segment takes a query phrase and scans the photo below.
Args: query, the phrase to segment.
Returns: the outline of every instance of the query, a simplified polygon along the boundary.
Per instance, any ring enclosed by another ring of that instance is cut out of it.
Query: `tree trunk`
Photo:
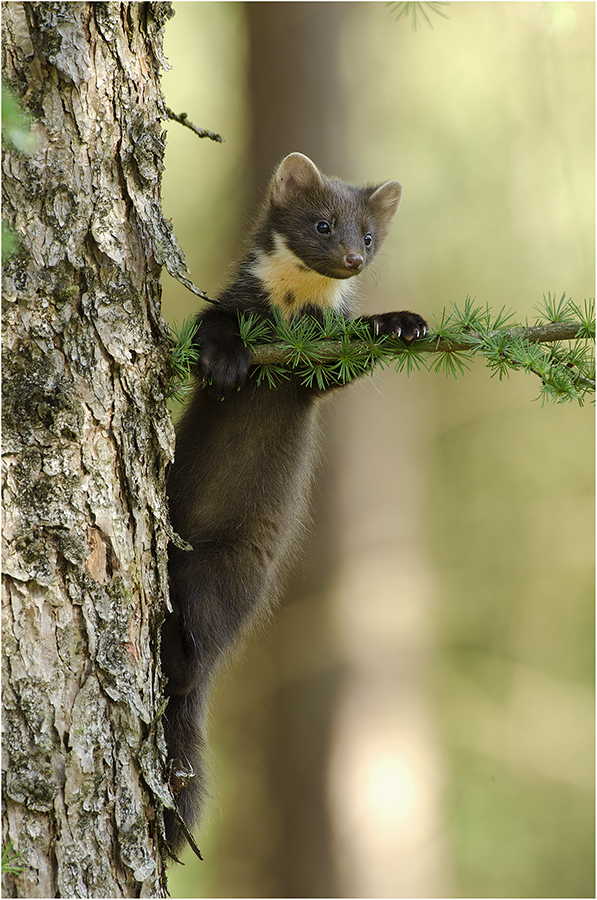
[[[4,694],[3,839],[11,842],[23,873],[5,875],[4,896],[166,896],[161,838],[164,746],[156,711],[161,699],[160,671],[156,666],[159,627],[167,591],[168,518],[165,497],[165,466],[172,456],[175,437],[165,403],[168,349],[160,307],[160,270],[171,236],[160,210],[164,106],[159,83],[163,24],[172,15],[169,3],[9,3],[3,4],[3,77],[33,117],[36,148],[27,156],[6,148],[3,157],[3,215],[20,239],[20,252],[4,266],[3,405],[4,482],[3,575]]]

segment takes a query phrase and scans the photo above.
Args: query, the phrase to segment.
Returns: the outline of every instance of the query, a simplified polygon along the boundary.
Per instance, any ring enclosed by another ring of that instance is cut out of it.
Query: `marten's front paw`
[[[246,380],[251,361],[251,353],[239,338],[231,338],[225,341],[205,343],[201,348],[201,354],[198,366],[199,375],[210,395],[217,399],[223,400],[235,391],[240,390]]]
[[[399,311],[375,315],[368,317],[369,323],[375,335],[389,335],[409,342],[425,336],[428,330],[427,322],[419,315],[408,311]]]

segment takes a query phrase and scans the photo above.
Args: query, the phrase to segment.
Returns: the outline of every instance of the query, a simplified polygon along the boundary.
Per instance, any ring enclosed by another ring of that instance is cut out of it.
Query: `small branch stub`
[[[194,134],[200,138],[208,138],[215,142],[222,143],[224,142],[224,138],[220,135],[211,131],[199,127],[189,120],[187,113],[185,112],[178,114],[174,113],[169,107],[165,107],[169,118],[190,129]]]

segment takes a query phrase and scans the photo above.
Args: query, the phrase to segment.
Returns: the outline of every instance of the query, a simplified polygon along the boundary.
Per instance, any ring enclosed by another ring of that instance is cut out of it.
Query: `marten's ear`
[[[272,199],[275,204],[282,205],[294,199],[300,194],[323,186],[322,178],[317,168],[311,160],[303,154],[296,152],[285,157],[279,166],[272,181]]]
[[[402,194],[402,185],[396,181],[389,181],[378,187],[370,196],[369,201],[375,211],[379,225],[383,233],[387,234],[400,203]]]

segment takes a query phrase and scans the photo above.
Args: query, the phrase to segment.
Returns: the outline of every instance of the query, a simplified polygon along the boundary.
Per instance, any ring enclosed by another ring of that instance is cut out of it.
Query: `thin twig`
[[[171,811],[172,811],[191,848],[197,857],[202,861],[204,860],[202,853],[186,823],[175,806]]]
[[[179,271],[175,273],[171,271],[170,274],[188,289],[200,298],[213,304],[217,305],[218,301],[211,298],[203,291],[198,288],[192,281]]]
[[[220,143],[224,142],[224,138],[221,135],[199,127],[195,125],[188,118],[188,114],[185,112],[178,114],[174,113],[170,108],[166,107],[166,111],[169,118],[188,128],[196,134],[200,138],[204,138],[206,137],[216,142]]]
[[[578,337],[578,333],[581,327],[580,322],[557,322],[553,323],[548,323],[532,326],[516,326],[505,331],[502,330],[491,333],[491,337],[504,333],[512,340],[523,338],[533,343],[549,343],[564,340],[572,340]]]

